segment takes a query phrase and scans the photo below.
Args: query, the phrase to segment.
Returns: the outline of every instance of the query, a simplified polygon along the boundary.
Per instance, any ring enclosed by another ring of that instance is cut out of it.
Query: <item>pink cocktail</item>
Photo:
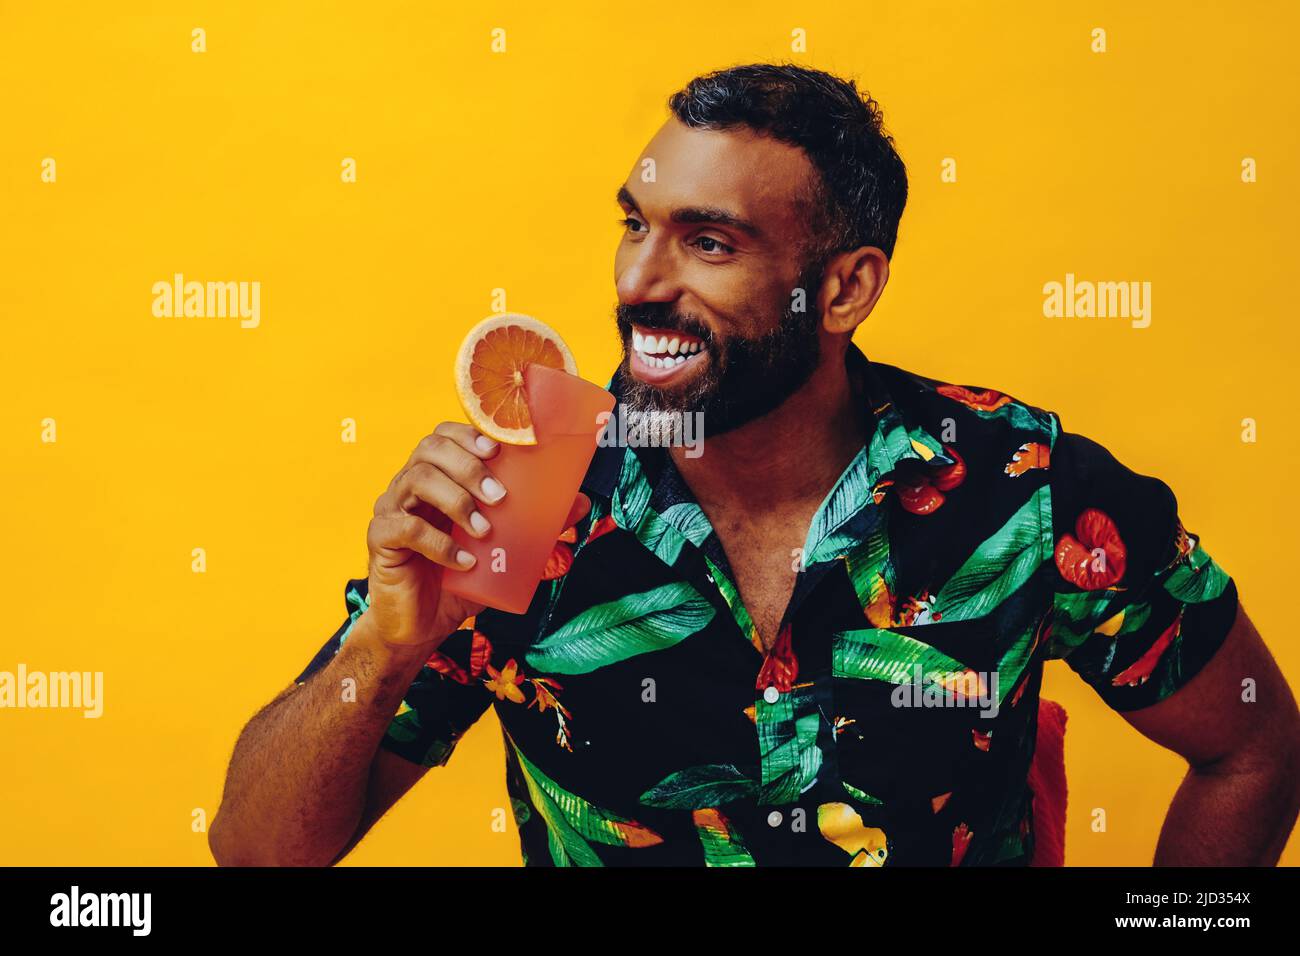
[[[538,364],[529,364],[524,371],[527,400],[537,445],[503,445],[496,456],[484,463],[508,491],[498,504],[480,508],[493,526],[486,536],[476,540],[455,525],[451,535],[457,547],[472,553],[477,560],[473,567],[465,571],[445,569],[442,588],[451,594],[510,613],[523,613],[528,607],[594,455],[605,416],[616,404],[613,394],[574,375]]]

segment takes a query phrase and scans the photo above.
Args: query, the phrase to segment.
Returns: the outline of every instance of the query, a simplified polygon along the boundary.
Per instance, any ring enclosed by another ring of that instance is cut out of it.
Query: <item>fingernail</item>
[[[489,501],[494,502],[505,495],[505,489],[496,479],[489,477],[482,480],[481,489],[483,493]]]
[[[479,435],[475,440],[476,446],[483,452],[491,452],[497,445],[496,441],[484,435]]]
[[[490,528],[490,523],[479,511],[475,511],[470,514],[469,521],[472,527],[478,534],[485,534]]]
[[[467,568],[473,565],[476,559],[472,554],[464,550],[459,550],[456,556],[457,561],[461,566]]]

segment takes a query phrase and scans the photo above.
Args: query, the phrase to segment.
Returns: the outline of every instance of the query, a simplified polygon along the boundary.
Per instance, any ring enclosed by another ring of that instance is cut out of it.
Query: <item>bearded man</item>
[[[670,99],[671,113],[616,192],[624,228],[614,260],[623,359],[610,381],[618,415],[650,422],[701,416],[703,453],[658,440],[598,448],[570,517],[564,572],[541,582],[526,614],[490,611],[443,592],[441,581],[466,565],[448,532],[454,524],[481,538],[505,489],[486,468],[500,446],[465,424],[445,423],[423,440],[374,507],[368,574],[345,585],[347,618],[290,687],[249,721],[236,747],[209,843],[221,864],[327,864],[339,860],[430,767],[446,764],[462,735],[492,706],[503,729],[508,787],[527,865],[1025,865],[1033,859],[1036,832],[1031,777],[1044,663],[1062,658],[1140,733],[1189,761],[1156,847],[1156,863],[1273,864],[1296,818],[1300,722],[1292,695],[1239,603],[1234,583],[1183,525],[1170,488],[1125,467],[1093,440],[1065,431],[1058,416],[992,388],[950,384],[868,359],[851,339],[884,292],[907,191],[906,172],[874,102],[851,82],[799,66],[756,64],[698,77]],[[340,701],[341,680],[357,680],[357,702]]]

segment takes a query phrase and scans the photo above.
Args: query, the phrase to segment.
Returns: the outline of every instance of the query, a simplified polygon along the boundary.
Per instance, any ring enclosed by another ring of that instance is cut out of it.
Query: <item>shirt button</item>
[[[775,686],[769,686],[764,690],[763,697],[768,704],[776,704],[780,697],[780,693]]]

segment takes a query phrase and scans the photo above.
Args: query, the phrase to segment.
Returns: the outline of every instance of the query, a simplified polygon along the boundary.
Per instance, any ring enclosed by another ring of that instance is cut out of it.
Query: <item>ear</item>
[[[841,253],[831,260],[824,271],[819,307],[823,324],[828,332],[851,334],[870,314],[884,289],[889,277],[889,261],[883,251],[875,247],[861,247],[853,251]]]

